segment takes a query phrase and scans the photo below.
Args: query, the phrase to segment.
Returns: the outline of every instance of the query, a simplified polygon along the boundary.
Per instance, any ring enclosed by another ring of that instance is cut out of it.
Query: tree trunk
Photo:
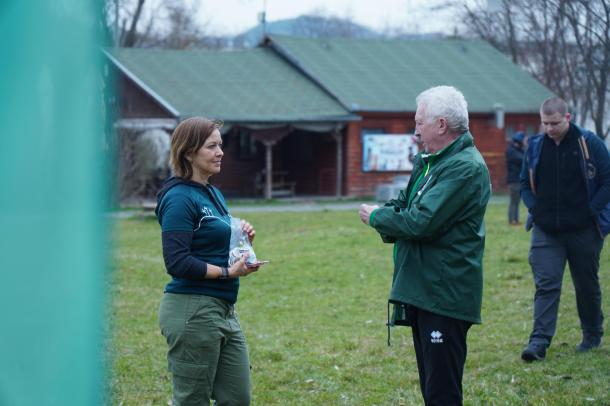
[[[142,11],[145,0],[139,0],[133,17],[131,23],[129,30],[122,45],[125,47],[133,47],[135,44],[137,39],[137,35],[136,27]]]

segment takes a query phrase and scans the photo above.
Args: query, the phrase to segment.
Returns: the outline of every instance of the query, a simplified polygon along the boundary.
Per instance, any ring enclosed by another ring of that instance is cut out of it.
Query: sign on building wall
[[[362,136],[363,153],[362,164],[362,170],[365,172],[371,172],[378,171],[382,172],[389,171],[412,171],[414,158],[418,151],[418,148],[413,134],[367,134]]]

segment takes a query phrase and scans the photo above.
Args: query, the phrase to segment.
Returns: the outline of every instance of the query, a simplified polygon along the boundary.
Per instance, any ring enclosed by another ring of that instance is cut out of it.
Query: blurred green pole
[[[46,0],[42,1],[0,0],[0,205],[0,313],[0,405],[90,405],[103,403],[104,375],[104,274],[106,267],[106,228],[104,218],[106,174],[104,162],[105,146],[102,99],[100,6],[91,0]]]

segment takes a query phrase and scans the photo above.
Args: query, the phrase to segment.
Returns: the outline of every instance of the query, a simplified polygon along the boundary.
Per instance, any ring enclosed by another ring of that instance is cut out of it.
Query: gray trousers
[[[509,224],[519,223],[519,215],[520,193],[520,183],[509,183],[509,199],[508,216],[508,220]]]
[[[214,399],[217,406],[246,406],[250,404],[250,368],[247,345],[232,304],[219,299],[202,295],[177,294],[165,293],[160,306],[159,319],[161,331],[168,343],[168,366],[172,376],[174,406],[210,406],[210,399]]]
[[[556,331],[556,326],[564,269],[567,260],[575,289],[577,306],[583,337],[597,338],[603,336],[603,316],[601,306],[601,291],[598,275],[600,253],[603,246],[603,240],[599,234],[595,223],[583,230],[553,233],[546,233],[535,225],[532,232],[529,259],[533,274],[536,288],[534,303],[534,317],[533,330],[530,336],[530,342],[537,342],[545,345],[549,345]]]

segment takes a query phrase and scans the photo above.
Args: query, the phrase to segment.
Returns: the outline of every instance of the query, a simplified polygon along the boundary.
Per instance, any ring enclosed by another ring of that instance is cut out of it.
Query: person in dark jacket
[[[507,182],[509,190],[509,197],[508,220],[509,224],[514,225],[520,224],[519,217],[520,191],[520,174],[524,153],[524,141],[525,137],[523,132],[516,132],[512,137],[511,143],[508,147],[506,151]]]
[[[173,389],[172,405],[209,405],[211,397],[220,405],[244,406],[250,403],[250,366],[247,345],[234,308],[239,288],[239,278],[258,270],[257,266],[249,267],[244,256],[229,267],[229,246],[231,234],[231,216],[221,192],[209,183],[209,178],[220,172],[223,155],[220,123],[198,117],[183,120],[173,132],[171,142],[171,164],[175,177],[168,180],[157,196],[158,202],[156,212],[160,224],[164,262],[171,279],[167,285],[160,305],[159,318],[161,332],[168,344],[168,368],[172,375]],[[251,242],[257,233],[249,223],[243,221],[242,228]]]
[[[546,133],[530,138],[521,175],[521,196],[529,211],[526,229],[532,229],[529,259],[535,283],[533,328],[526,348],[522,351],[521,358],[528,362],[544,359],[555,332],[564,270],[567,260],[575,288],[577,307],[582,333],[582,342],[575,347],[578,352],[586,352],[600,345],[603,332],[603,315],[601,305],[601,290],[598,277],[599,261],[604,236],[608,231],[610,192],[610,158],[607,148],[599,137],[570,123],[570,114],[564,100],[554,97],[544,101],[540,110],[541,121]]]
[[[411,325],[419,376],[420,388],[426,405],[462,405],[462,376],[467,353],[466,336],[472,324],[481,322],[482,282],[482,260],[485,236],[484,217],[491,189],[488,169],[468,130],[467,102],[461,92],[450,86],[438,86],[424,91],[416,98],[415,133],[426,151],[417,155],[414,169],[406,189],[401,192],[398,198],[387,203],[382,207],[361,204],[359,215],[362,222],[374,228],[385,243],[394,243],[394,273],[389,302],[394,306],[394,316],[389,325]]]

